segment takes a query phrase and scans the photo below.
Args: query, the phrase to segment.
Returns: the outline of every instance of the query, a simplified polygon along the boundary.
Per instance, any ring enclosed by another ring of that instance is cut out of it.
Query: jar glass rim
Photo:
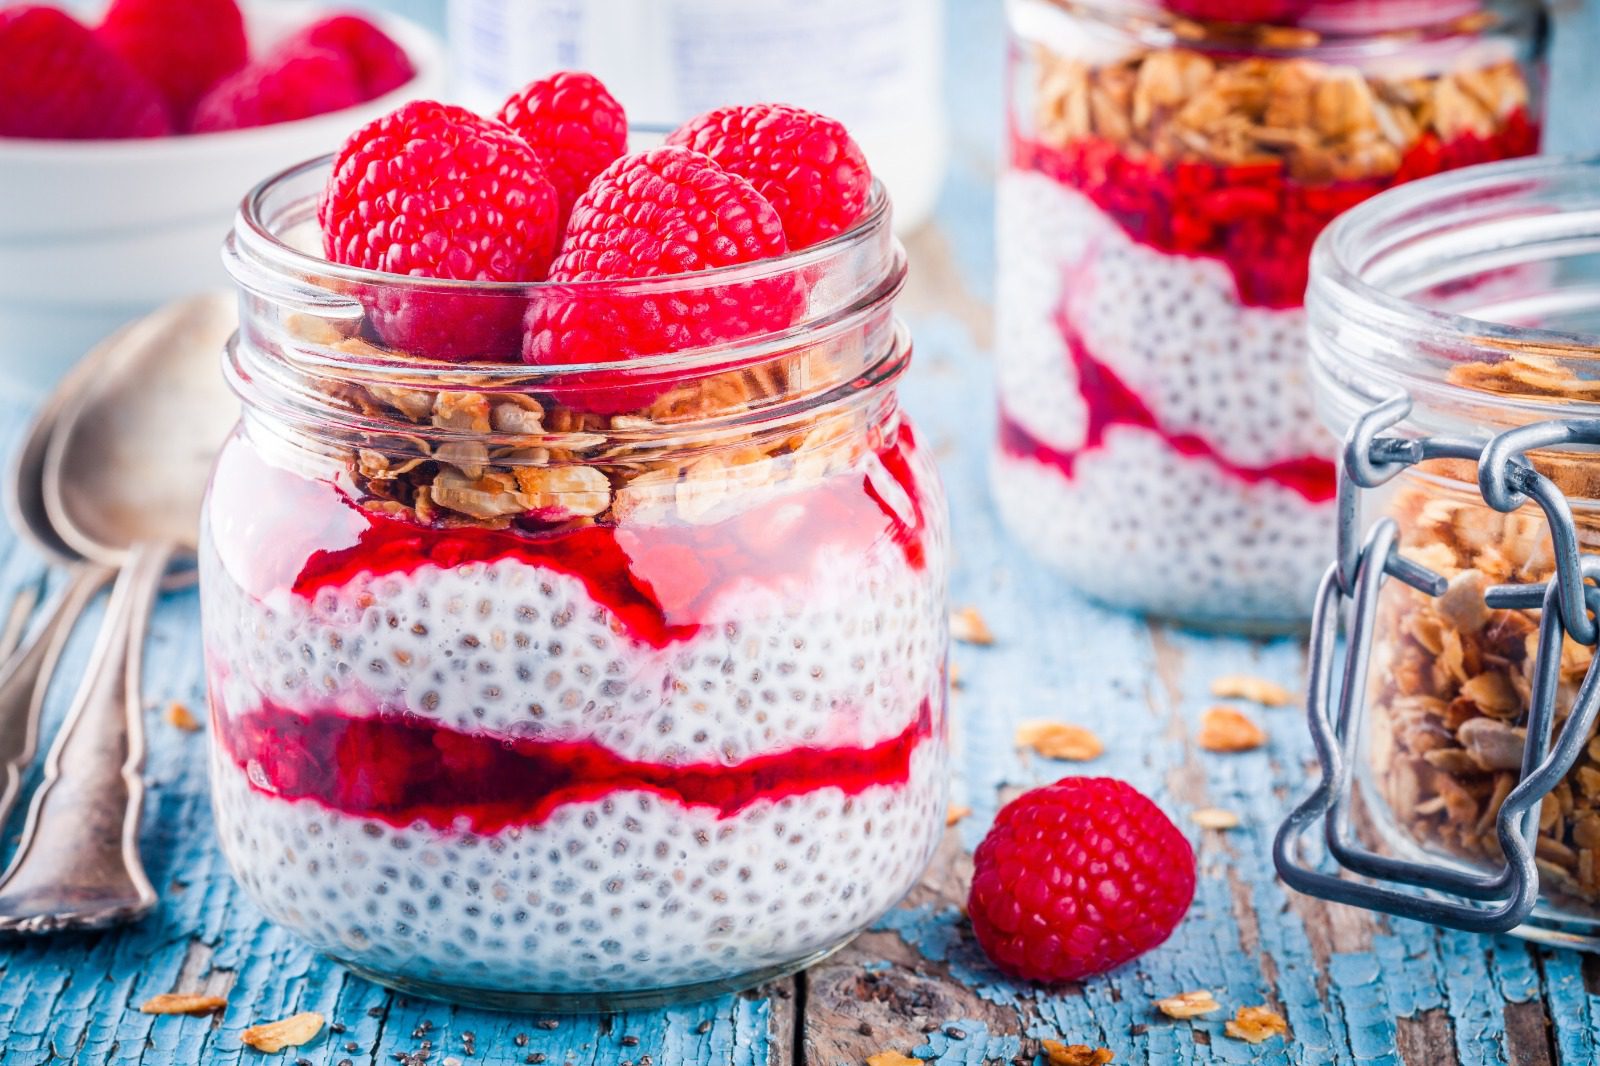
[[[1543,24],[1543,7],[1534,0],[1510,0],[1490,5],[1480,2],[1436,3],[1426,0],[1411,5],[1417,16],[1387,21],[1374,18],[1338,17],[1292,24],[1244,22],[1198,22],[1167,10],[1159,0],[1005,0],[1013,29],[1030,27],[1044,35],[1044,11],[1066,17],[1087,17],[1103,24],[1120,26],[1151,47],[1180,47],[1205,52],[1248,52],[1250,56],[1281,59],[1301,58],[1356,63],[1415,47],[1532,29]]]
[[[1571,310],[1555,299],[1572,280],[1560,274],[1564,258],[1600,256],[1600,158],[1536,156],[1469,167],[1395,186],[1351,208],[1326,228],[1313,247],[1307,298],[1313,373],[1336,426],[1374,401],[1400,392],[1409,396],[1419,417],[1436,411],[1458,421],[1505,422],[1600,412],[1600,402],[1532,390],[1488,389],[1457,379],[1456,370],[1466,364],[1498,364],[1513,356],[1540,358],[1557,370],[1592,376],[1600,359],[1600,333],[1538,322],[1540,310]],[[1492,288],[1498,278],[1527,288],[1510,303]],[[1501,318],[1462,305],[1468,296],[1490,311],[1518,310]]]
[[[249,255],[266,269],[314,277],[351,286],[382,286],[399,291],[435,292],[505,297],[534,296],[542,292],[638,294],[664,294],[716,285],[752,283],[822,265],[848,247],[881,235],[891,223],[891,202],[881,180],[875,178],[863,216],[848,229],[814,245],[756,261],[679,274],[621,280],[507,282],[446,279],[391,273],[344,265],[294,247],[274,231],[267,208],[269,200],[291,182],[332,167],[333,152],[285,168],[257,184],[243,197],[227,245],[228,257]],[[633,130],[654,136],[658,130]]]
[[[336,423],[375,432],[388,422],[351,411],[328,391],[349,388],[545,394],[559,404],[565,395],[660,390],[806,357],[809,372],[782,389],[764,385],[760,400],[738,410],[714,408],[692,421],[696,432],[779,422],[836,401],[864,400],[898,378],[909,357],[909,344],[893,316],[893,303],[906,281],[906,255],[891,229],[889,197],[877,181],[863,216],[853,227],[814,246],[756,262],[676,275],[617,281],[561,282],[473,282],[416,277],[343,266],[305,249],[318,244],[315,206],[333,157],[325,156],[294,165],[260,183],[243,201],[222,258],[241,291],[241,328],[224,359],[230,382],[248,406],[271,411],[286,421],[309,426]],[[464,360],[430,357],[429,348],[384,339],[384,317],[413,299],[429,315],[504,306],[522,323],[537,310],[554,320],[599,306],[602,326],[607,308],[639,306],[642,315],[670,306],[680,315],[748,302],[756,312],[771,298],[780,310],[766,322],[758,312],[723,337],[715,329],[671,347],[579,362],[526,362],[517,350]],[[782,313],[785,299],[799,295],[794,315]]]
[[[1440,205],[1450,201],[1514,193],[1531,179],[1558,182],[1574,179],[1591,182],[1600,197],[1600,156],[1572,157],[1536,156],[1466,167],[1395,186],[1350,208],[1331,223],[1313,246],[1309,297],[1376,313],[1413,329],[1475,337],[1516,339],[1522,348],[1575,349],[1574,354],[1600,354],[1600,333],[1509,325],[1432,307],[1398,294],[1369,279],[1374,258],[1392,252],[1402,240],[1415,246],[1434,237],[1457,235],[1458,230],[1433,235],[1413,230],[1385,235],[1383,231],[1416,219],[1425,219]]]

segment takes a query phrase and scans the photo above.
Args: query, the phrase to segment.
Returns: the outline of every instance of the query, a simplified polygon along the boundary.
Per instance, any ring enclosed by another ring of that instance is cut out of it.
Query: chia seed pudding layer
[[[325,952],[374,972],[435,985],[557,994],[609,993],[727,981],[803,959],[848,939],[913,887],[942,832],[946,797],[944,531],[893,516],[938,492],[906,435],[892,458],[767,499],[754,494],[733,513],[691,529],[676,519],[562,532],[548,551],[537,534],[428,529],[361,511],[333,484],[272,467],[232,446],[219,469],[223,482],[263,486],[300,502],[299,520],[322,548],[241,535],[214,499],[201,564],[214,739],[213,785],[219,832],[233,872],[271,916]],[[673,554],[687,536],[703,559],[724,559],[686,587],[681,564],[652,571],[651,553]],[[757,517],[767,541],[755,544],[740,523]],[[626,546],[616,558],[592,550],[596,542]],[[786,533],[772,517],[783,512],[796,526]]]
[[[1307,610],[1332,541],[1331,456],[1334,444],[1314,416],[1303,354],[1303,311],[1243,306],[1227,265],[1201,257],[1167,254],[1135,240],[1085,196],[1046,175],[1014,170],[1001,178],[999,242],[1009,272],[1000,291],[1002,440],[992,465],[994,493],[1003,521],[1024,546],[1092,596],[1143,611],[1199,620],[1225,609],[1290,624]]]

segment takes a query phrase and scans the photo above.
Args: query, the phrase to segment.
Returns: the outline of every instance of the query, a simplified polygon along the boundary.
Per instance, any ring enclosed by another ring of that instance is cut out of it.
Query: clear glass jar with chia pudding
[[[1360,739],[1367,812],[1388,853],[1463,876],[1498,870],[1507,862],[1502,811],[1529,774],[1523,761],[1531,742],[1535,762],[1549,761],[1552,788],[1531,793],[1529,847],[1541,892],[1521,934],[1591,948],[1600,946],[1600,740],[1596,739],[1595,641],[1600,632],[1572,632],[1565,607],[1540,610],[1541,590],[1513,602],[1490,588],[1550,582],[1563,552],[1551,529],[1569,530],[1584,577],[1595,577],[1594,555],[1600,548],[1600,422],[1564,443],[1548,437],[1518,446],[1511,464],[1477,458],[1484,444],[1501,434],[1557,421],[1600,417],[1600,163],[1537,159],[1473,168],[1387,193],[1340,218],[1317,246],[1308,301],[1317,403],[1324,425],[1342,435],[1384,398],[1406,398],[1383,419],[1379,438],[1435,442],[1362,476],[1360,526],[1393,521],[1396,553],[1438,576],[1435,589],[1397,577],[1382,583],[1368,633],[1371,654],[1364,713],[1337,714]],[[1541,624],[1558,620],[1547,643],[1549,744],[1534,713],[1540,698]],[[1491,504],[1491,471],[1512,468],[1522,495]],[[1552,491],[1557,521],[1540,505],[1534,470]],[[1589,585],[1583,616],[1600,602]]]
[[[636,282],[495,286],[399,277],[337,266],[320,257],[315,204],[329,165],[322,159],[264,183],[245,201],[226,255],[241,294],[241,327],[225,362],[245,415],[217,464],[205,512],[201,561],[217,828],[235,876],[270,916],[350,967],[394,987],[483,1005],[591,1009],[683,998],[750,985],[815,961],[876,919],[916,882],[943,831],[946,808],[946,506],[931,460],[895,400],[911,342],[892,311],[906,268],[880,187],[862,221],[833,240],[763,263]],[[609,339],[620,361],[538,366],[473,356],[497,345],[559,345],[576,331]]]
[[[1305,364],[1303,297],[1311,242],[1337,213],[1392,185],[1463,165],[1530,154],[1538,142],[1543,18],[1536,4],[1373,0],[1164,0],[1163,4],[1089,0],[1008,0],[1013,74],[1007,155],[999,191],[998,367],[1001,414],[992,481],[1005,524],[1022,543],[1096,599],[1208,628],[1275,632],[1303,627],[1332,537],[1333,443],[1312,414]]]

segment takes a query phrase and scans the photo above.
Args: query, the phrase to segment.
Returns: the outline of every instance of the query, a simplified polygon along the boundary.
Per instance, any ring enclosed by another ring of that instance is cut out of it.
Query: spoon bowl
[[[50,527],[74,554],[110,566],[125,566],[138,543],[163,543],[190,557],[196,546],[202,500],[211,462],[238,418],[238,403],[221,376],[217,356],[237,324],[233,298],[218,293],[175,303],[126,329],[103,349],[82,389],[56,412],[43,460],[41,497]]]

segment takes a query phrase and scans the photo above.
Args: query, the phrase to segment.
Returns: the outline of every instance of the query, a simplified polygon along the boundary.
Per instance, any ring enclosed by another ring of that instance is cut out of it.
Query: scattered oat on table
[[[868,1066],[926,1066],[923,1061],[891,1050],[880,1052],[865,1059]]]
[[[947,808],[946,827],[953,827],[972,814],[972,810],[969,806],[952,804]]]
[[[1015,734],[1015,746],[1030,748],[1043,757],[1071,761],[1089,761],[1103,754],[1104,746],[1096,734],[1084,727],[1045,720],[1030,720],[1019,725]]]
[[[207,1015],[226,1008],[226,998],[219,996],[189,993],[162,993],[147,999],[139,1008],[142,1013],[156,1015]]]
[[[1250,751],[1260,747],[1266,742],[1267,736],[1260,726],[1242,712],[1230,707],[1218,706],[1207,710],[1202,717],[1197,738],[1198,745],[1208,751],[1223,753],[1233,753]]]
[[[1214,679],[1211,686],[1211,694],[1218,698],[1240,699],[1270,707],[1285,707],[1294,704],[1294,696],[1283,686],[1263,678],[1247,675],[1228,675]]]
[[[1223,809],[1214,807],[1198,808],[1191,815],[1191,820],[1202,828],[1216,830],[1226,830],[1236,828],[1240,825],[1240,817],[1233,812]]]
[[[1224,1031],[1228,1036],[1254,1044],[1262,1043],[1274,1035],[1287,1036],[1288,1028],[1286,1020],[1280,1015],[1264,1006],[1238,1008],[1234,1018],[1226,1022]]]
[[[950,614],[950,632],[953,639],[963,643],[984,646],[993,645],[994,637],[986,622],[975,606],[967,606],[958,609]]]
[[[242,1043],[265,1053],[275,1053],[285,1048],[303,1045],[317,1036],[324,1024],[324,1017],[318,1012],[303,1012],[285,1019],[253,1026],[245,1030],[240,1037]]]
[[[167,722],[177,728],[187,732],[193,732],[200,729],[200,724],[186,705],[177,701],[173,701],[166,704],[165,717]]]
[[[1221,1009],[1220,1005],[1209,990],[1198,990],[1181,993],[1155,1001],[1155,1005],[1165,1016],[1176,1019],[1188,1019],[1205,1015]]]
[[[1046,1039],[1041,1041],[1049,1066],[1102,1066],[1113,1061],[1115,1053],[1104,1047],[1095,1048],[1082,1044],[1067,1045],[1060,1041]]]

